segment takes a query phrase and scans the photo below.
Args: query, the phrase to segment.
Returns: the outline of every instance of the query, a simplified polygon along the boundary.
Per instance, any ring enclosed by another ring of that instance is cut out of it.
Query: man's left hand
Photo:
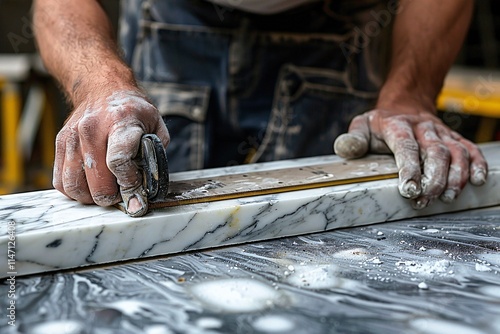
[[[369,152],[374,153],[393,153],[399,170],[399,192],[403,197],[412,199],[412,204],[415,209],[425,208],[437,198],[447,203],[452,202],[460,193],[468,181],[475,185],[482,185],[486,180],[488,169],[486,161],[478,147],[474,144],[446,126],[434,113],[426,111],[413,110],[402,113],[394,110],[376,109],[355,117],[349,128],[349,132],[338,137],[334,145],[335,153],[344,158],[358,158]]]

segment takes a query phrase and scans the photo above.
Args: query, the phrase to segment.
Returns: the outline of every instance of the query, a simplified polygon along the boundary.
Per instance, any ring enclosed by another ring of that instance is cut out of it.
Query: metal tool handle
[[[168,193],[169,185],[169,174],[167,156],[161,140],[154,134],[146,134],[142,136],[139,154],[140,160],[139,165],[142,169],[143,173],[143,184],[147,194],[148,202],[152,203],[165,201]]]

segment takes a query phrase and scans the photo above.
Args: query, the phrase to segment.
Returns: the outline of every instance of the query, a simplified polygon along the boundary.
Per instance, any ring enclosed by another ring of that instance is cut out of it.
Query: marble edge
[[[32,221],[19,220],[21,231],[16,234],[16,259],[19,269],[17,274],[28,274],[161,255],[295,235],[421,216],[492,206],[500,204],[500,193],[497,189],[500,178],[499,143],[490,143],[481,146],[491,164],[488,182],[481,187],[467,186],[457,200],[451,204],[437,202],[425,210],[416,211],[398,193],[396,179],[314,189],[216,202],[190,205],[159,210],[141,218],[130,218],[117,209],[84,206],[68,199],[54,190],[10,195],[0,197],[0,218],[3,211],[3,201],[9,201],[20,206],[19,212],[12,213],[17,217],[28,216],[28,210],[34,211]],[[0,277],[6,273],[8,235],[4,227],[0,239]],[[267,169],[266,165],[289,167],[286,160],[252,166],[242,166],[231,168],[235,172]],[[203,177],[227,173],[226,167],[207,171]],[[315,158],[295,159],[294,164],[310,164]],[[189,178],[195,172],[185,172],[175,176]],[[38,228],[30,230],[26,228],[33,222]],[[328,155],[320,159],[338,159]]]
[[[269,196],[264,196],[189,206],[158,211],[138,221],[132,219],[113,224],[97,224],[83,228],[36,232],[17,235],[18,248],[17,253],[18,275],[81,267],[85,266],[189,251],[323,231],[339,228],[386,222],[407,218],[491,206],[500,204],[500,193],[496,191],[500,177],[500,172],[494,170],[492,176],[483,187],[467,186],[454,204],[437,203],[421,211],[413,210],[397,191],[397,180],[375,181],[349,187],[341,186],[308,190]],[[6,241],[4,237],[0,242],[0,277],[6,272]],[[59,248],[64,243],[65,247]]]

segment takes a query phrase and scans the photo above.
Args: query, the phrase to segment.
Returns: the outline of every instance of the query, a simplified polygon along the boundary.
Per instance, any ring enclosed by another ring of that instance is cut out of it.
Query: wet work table
[[[53,190],[0,196],[0,260],[3,282],[0,286],[1,333],[385,333],[500,333],[500,191],[500,143],[482,145],[491,167],[487,183],[481,187],[467,186],[454,204],[435,203],[432,207],[416,212],[397,192],[397,179],[377,180],[160,209],[140,218],[130,218],[118,209],[79,205]],[[171,180],[183,180],[285,168],[308,168],[340,160],[333,156],[174,174]],[[15,326],[9,326],[7,315],[10,269],[15,269]],[[15,267],[8,268],[8,236],[16,233]],[[375,158],[367,158],[366,168],[382,171],[386,166]]]

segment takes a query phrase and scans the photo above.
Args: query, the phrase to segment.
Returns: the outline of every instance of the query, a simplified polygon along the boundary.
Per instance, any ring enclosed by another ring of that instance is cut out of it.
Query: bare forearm
[[[396,18],[393,35],[393,41],[391,67],[387,80],[380,93],[379,107],[384,108],[400,101],[405,101],[418,107],[423,107],[430,111],[434,110],[435,99],[441,88],[445,76],[461,47],[469,25],[473,8],[473,0],[445,0],[441,1],[429,0],[400,0],[400,11]]]
[[[77,105],[85,100],[90,91],[114,89],[130,89],[135,87],[133,76],[130,70],[120,59],[110,23],[99,3],[95,0],[36,0],[34,4],[34,23],[37,40],[42,58],[50,73],[56,77],[73,103]]]

